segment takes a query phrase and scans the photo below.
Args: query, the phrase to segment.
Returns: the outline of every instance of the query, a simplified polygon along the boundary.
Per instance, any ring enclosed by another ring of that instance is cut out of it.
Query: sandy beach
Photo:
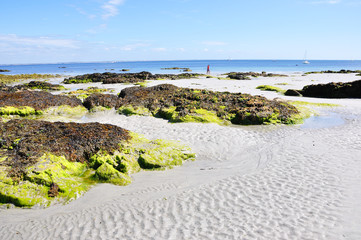
[[[45,209],[0,209],[0,239],[329,239],[361,239],[361,99],[332,99],[289,97],[278,93],[255,89],[260,85],[271,85],[286,89],[301,89],[304,85],[333,82],[347,82],[361,79],[355,74],[292,74],[288,77],[262,77],[250,80],[221,80],[214,78],[150,81],[147,86],[169,83],[177,86],[222,91],[249,93],[253,95],[261,95],[270,99],[279,98],[287,100],[340,105],[336,107],[316,106],[312,108],[319,114],[298,125],[230,126],[195,123],[171,123],[159,118],[136,116],[129,117],[117,114],[113,110],[91,114],[74,121],[110,123],[144,135],[150,139],[162,139],[177,140],[190,146],[197,155],[196,161],[186,163],[182,166],[164,171],[145,171],[132,175],[133,183],[124,187],[107,184],[98,184],[80,198],[65,205],[54,205]],[[93,86],[114,89],[114,94],[131,85],[117,84],[108,85],[94,83],[90,84],[69,84],[71,90]],[[59,83],[59,78],[50,82]]]

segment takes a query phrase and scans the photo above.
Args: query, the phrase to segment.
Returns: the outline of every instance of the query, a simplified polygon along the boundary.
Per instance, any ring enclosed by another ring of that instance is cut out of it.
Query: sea
[[[184,71],[182,70],[166,70],[163,68],[189,68],[194,73],[205,73],[209,64],[211,73],[215,74],[219,74],[231,72],[246,72],[251,71],[256,72],[260,72],[264,71],[268,73],[302,73],[312,71],[317,71],[332,70],[336,71],[344,69],[347,70],[361,70],[361,60],[309,60],[310,64],[304,64],[302,60],[182,60],[180,61],[123,61],[101,62],[77,63],[62,63],[40,64],[0,65],[0,69],[10,70],[10,72],[0,74],[32,74],[30,73],[48,74],[76,75],[90,73],[116,72],[118,73],[123,72],[122,69],[130,69],[126,72],[134,72],[148,71],[154,74],[158,73],[161,74],[167,73],[176,74]]]

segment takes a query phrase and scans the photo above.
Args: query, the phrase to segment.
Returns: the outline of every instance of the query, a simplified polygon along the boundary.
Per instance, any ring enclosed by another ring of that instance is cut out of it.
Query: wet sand
[[[307,84],[336,81],[351,81],[361,78],[351,74],[314,74],[306,76],[296,75],[285,78],[261,78],[249,81],[241,81],[212,79],[164,81],[153,81],[149,85],[169,83],[184,87],[203,88],[220,91],[241,92],[293,100],[340,104],[340,107],[316,107],[320,115],[307,124],[287,126],[221,126],[214,124],[187,123],[171,124],[162,119],[136,116],[129,117],[118,115],[113,111],[91,114],[77,121],[86,122],[94,121],[114,124],[142,134],[151,139],[159,138],[177,140],[187,144],[197,153],[197,160],[176,168],[164,171],[141,172],[133,175],[133,183],[125,187],[102,184],[96,186],[80,198],[66,205],[55,205],[46,209],[14,209],[0,210],[0,235],[2,239],[336,239],[361,239],[361,233],[361,135],[361,99],[323,99],[288,97],[272,92],[261,91],[255,88],[260,85],[272,85],[287,89],[292,88],[298,89]],[[98,85],[107,88],[115,87],[116,92],[130,85]],[[76,86],[80,88],[90,86],[85,84]],[[290,85],[275,85],[275,83],[287,83]]]

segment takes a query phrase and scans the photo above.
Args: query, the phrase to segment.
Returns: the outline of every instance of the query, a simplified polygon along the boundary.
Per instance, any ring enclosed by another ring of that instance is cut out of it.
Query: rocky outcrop
[[[67,78],[62,82],[67,84],[72,83],[78,83],[97,82],[101,82],[105,84],[122,83],[132,83],[143,82],[147,80],[169,79],[173,80],[180,79],[194,78],[200,76],[200,74],[192,74],[188,73],[176,74],[151,74],[153,73],[143,71],[138,73],[113,73],[109,72],[80,75],[73,77]]]
[[[361,80],[356,80],[358,81],[348,82],[344,83],[340,82],[337,83],[333,82],[325,84],[309,85],[308,85],[303,88],[301,92],[303,96],[309,97],[330,98],[361,98]]]
[[[12,106],[15,107],[28,106],[33,108],[36,110],[42,110],[46,109],[50,107],[66,105],[73,107],[82,106],[82,101],[74,97],[70,97],[58,95],[54,95],[50,93],[46,92],[38,91],[22,91],[14,92],[0,91],[0,107]]]
[[[293,106],[286,103],[273,100],[269,100],[260,96],[254,96],[247,94],[223,92],[216,92],[204,90],[181,88],[168,84],[163,84],[152,87],[143,88],[137,87],[133,87],[124,89],[120,92],[119,97],[113,104],[119,112],[128,115],[134,114],[147,115],[151,115],[167,119],[173,122],[186,122],[190,121],[199,122],[217,122],[215,123],[230,122],[236,124],[252,124],[275,123],[291,123],[293,115],[298,113],[297,109]],[[100,96],[91,96],[84,102],[93,102],[87,107],[101,105],[101,101],[93,101]],[[106,100],[106,106],[111,105]],[[107,96],[108,100],[112,100]]]
[[[34,90],[36,89],[48,91],[55,91],[62,90],[66,89],[61,85],[48,83],[49,82],[37,81],[31,81],[31,82],[24,84],[12,86],[8,86],[4,85],[5,84],[0,85],[0,91],[7,91],[11,92],[27,90]]]
[[[93,109],[96,107],[101,106],[107,108],[119,108],[120,106],[120,100],[121,100],[118,96],[110,94],[104,94],[96,93],[91,95],[85,99],[83,104],[88,110]]]
[[[288,89],[284,94],[284,95],[289,96],[303,96],[301,95],[303,94],[299,93],[303,91],[292,89]]]
[[[10,70],[4,69],[0,69],[0,72],[10,72]]]
[[[240,80],[250,80],[252,76],[253,77],[287,77],[287,75],[277,74],[262,72],[263,73],[251,72],[231,72],[227,74],[227,77],[231,79]]]
[[[194,159],[195,155],[191,153],[189,148],[178,143],[161,140],[150,141],[127,130],[110,124],[90,123],[75,123],[51,122],[21,119],[0,123],[0,203],[10,203],[17,206],[28,207],[36,205],[48,206],[54,198],[64,202],[77,198],[94,184],[100,182],[105,182],[120,185],[128,185],[131,181],[130,175],[143,169],[162,169],[182,164],[184,160]]]
[[[343,74],[354,73],[361,73],[361,70],[348,70],[342,69],[338,71],[329,70],[323,71],[317,71],[307,72],[304,74],[316,74],[331,73],[339,73]]]

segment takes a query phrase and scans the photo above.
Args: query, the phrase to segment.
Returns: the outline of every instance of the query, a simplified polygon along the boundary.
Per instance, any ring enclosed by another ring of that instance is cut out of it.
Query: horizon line
[[[0,63],[1,66],[5,66],[24,65],[36,65],[57,64],[67,64],[88,63],[112,63],[133,62],[157,62],[188,61],[304,61],[304,59],[234,59],[231,58],[227,59],[190,59],[168,60],[117,60],[95,61],[81,61],[59,62],[55,62],[33,63],[14,63],[12,64]],[[307,59],[310,61],[361,61],[361,59],[353,59],[349,60],[343,59]]]

